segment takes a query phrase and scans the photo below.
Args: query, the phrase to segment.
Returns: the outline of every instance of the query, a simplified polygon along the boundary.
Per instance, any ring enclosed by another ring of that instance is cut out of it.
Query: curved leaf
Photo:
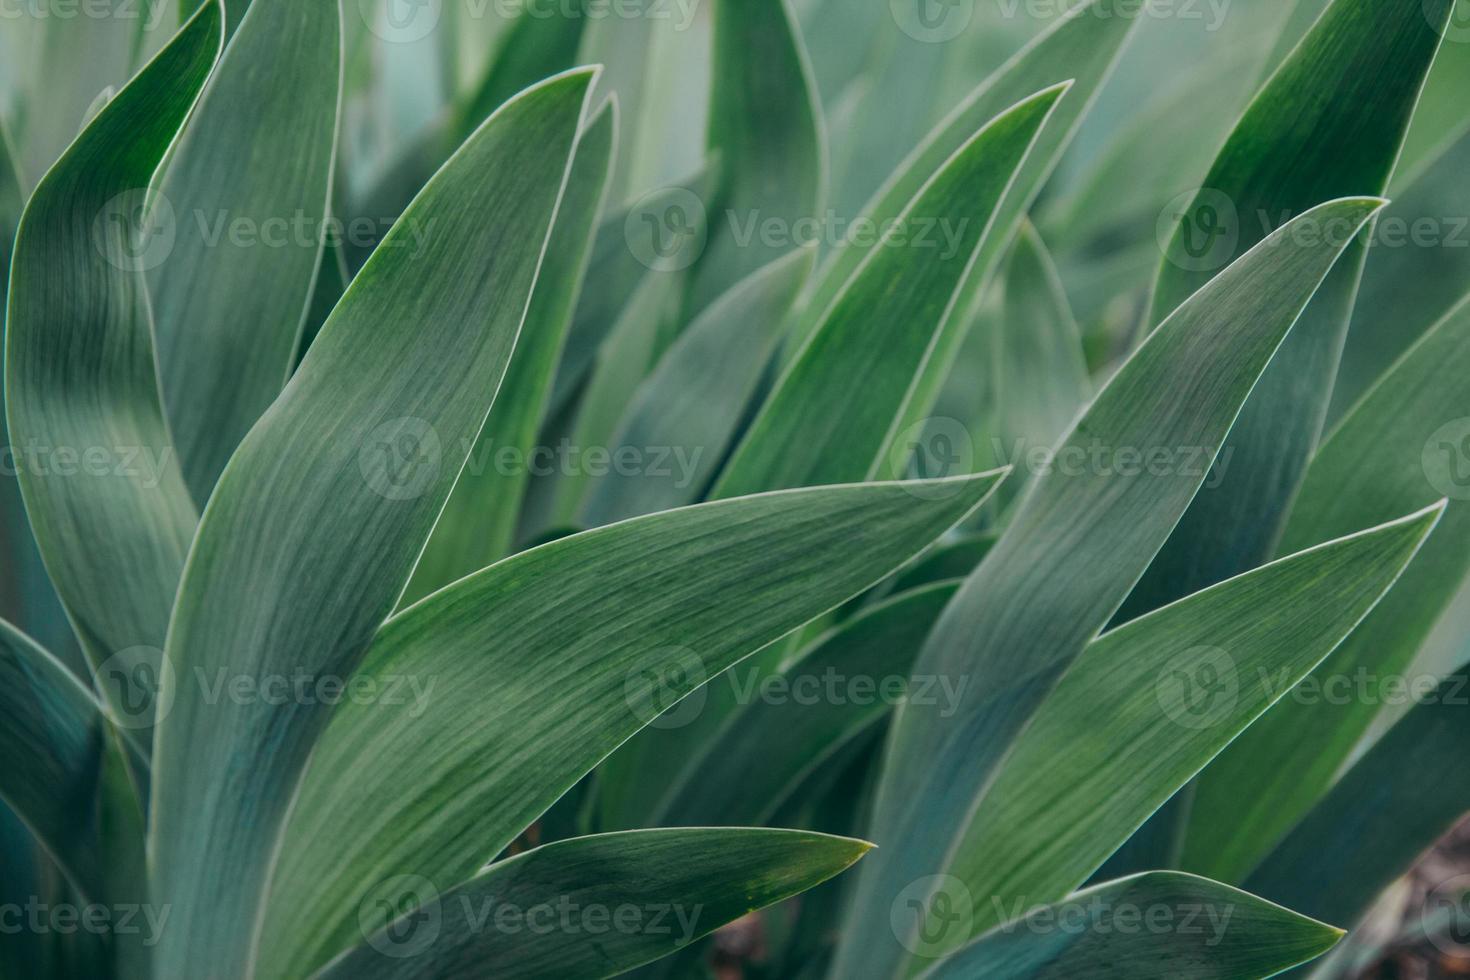
[[[1300,234],[1295,222],[1255,248],[1176,311],[1114,376],[1068,435],[1062,439],[1049,472],[1038,474],[1001,539],[962,588],[933,631],[914,669],[918,674],[971,678],[973,695],[951,719],[900,709],[890,734],[888,760],[875,804],[873,835],[883,850],[862,870],[836,967],[839,974],[860,962],[874,976],[891,976],[900,970],[906,951],[892,931],[879,928],[894,897],[911,883],[945,871],[955,860],[959,836],[990,790],[1003,759],[1057,681],[1121,603],[1206,479],[1206,470],[1260,373],[1346,245]],[[1340,221],[1356,230],[1383,205],[1377,199],[1350,199],[1322,205],[1297,222]]]
[[[207,3],[144,70],[111,100],[36,187],[21,220],[13,256],[6,327],[5,392],[9,434],[17,454],[19,484],[41,555],[92,666],[107,666],[100,676],[110,705],[141,727],[147,727],[167,622],[197,517],[171,449],[156,382],[149,315],[140,263],[158,243],[148,238],[143,216],[145,189],[191,106],[219,50],[221,12],[217,3]]]
[[[963,980],[991,976],[1030,980],[1086,976],[1092,980],[1157,980],[1186,976],[1194,980],[1260,980],[1317,957],[1333,947],[1342,936],[1341,931],[1241,891],[1208,880],[1174,872],[1152,872],[1090,888],[1062,902],[1030,910],[1030,916],[997,929],[923,975],[923,980]]]
[[[1470,305],[1468,301],[1440,323],[1392,368],[1325,443],[1309,469],[1285,533],[1284,548],[1302,548],[1447,495],[1452,497],[1440,529],[1386,600],[1304,685],[1276,706],[1222,755],[1201,778],[1184,848],[1186,867],[1238,882],[1332,785],[1354,748],[1390,699],[1388,685],[1404,680],[1420,647],[1470,571],[1470,508],[1461,470],[1470,462],[1460,443],[1470,435],[1470,396],[1464,381],[1470,369]]]
[[[422,191],[352,282],[282,395],[241,444],[216,486],[189,557],[169,631],[162,698],[172,701],[157,730],[149,843],[157,901],[172,903],[174,925],[153,950],[161,975],[185,974],[207,960],[222,978],[250,973],[250,945],[264,878],[289,799],[329,710],[319,697],[280,697],[280,684],[304,675],[310,684],[346,683],[396,601],[489,410],[526,312],[594,72],[585,69],[546,81],[503,106]],[[235,683],[259,685],[254,696],[238,696]],[[404,246],[422,234],[423,254]]]
[[[602,835],[557,842],[488,867],[467,882],[439,896],[431,882],[421,882],[412,911],[388,924],[322,972],[320,980],[470,980],[474,978],[609,977],[676,951],[726,923],[819,884],[857,861],[871,847],[861,841],[781,830],[661,830]]]
[[[609,101],[579,135],[576,153],[521,333],[494,406],[419,563],[404,599],[412,602],[502,558],[510,549],[554,373],[587,269],[593,233],[605,196],[617,134],[616,104]]]
[[[997,482],[993,474],[937,484],[888,484],[777,493],[668,512],[569,537],[507,559],[399,614],[383,628],[355,680],[428,691],[423,698],[402,698],[398,704],[343,702],[317,748],[287,829],[274,878],[262,965],[268,975],[302,975],[351,943],[356,908],[377,881],[409,872],[447,883],[461,881],[500,850],[617,746],[703,682],[878,580],[972,510]],[[703,690],[683,701],[669,725],[690,721],[704,703]],[[343,812],[359,813],[359,820],[343,826]]]
[[[240,22],[159,179],[156,204],[173,240],[165,255],[146,261],[165,408],[193,500],[202,505],[238,442],[277,396],[295,364],[300,334],[322,247],[336,145],[341,41],[339,3],[256,0]]]
[[[789,368],[784,372],[715,486],[714,497],[726,497],[778,488],[869,479],[884,470],[900,476],[907,466],[894,466],[883,457],[915,382],[947,321],[954,315],[957,293],[982,244],[992,232],[995,213],[1066,84],[1033,95],[990,122],[955,153],[872,250]]]

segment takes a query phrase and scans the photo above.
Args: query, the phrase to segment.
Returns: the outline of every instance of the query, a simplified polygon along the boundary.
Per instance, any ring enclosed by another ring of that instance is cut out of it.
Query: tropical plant
[[[1209,7],[1159,0],[859,5],[843,0],[567,0],[561,3],[42,0],[4,19],[0,232],[7,271],[0,587],[0,978],[699,977],[719,961],[746,976],[924,978],[1349,976],[1375,953],[1375,904],[1470,807],[1463,607],[1470,557],[1470,289],[1452,238],[1470,117],[1462,97],[1470,50],[1455,0],[1246,0]],[[1469,874],[1434,883],[1420,928],[1444,949],[1461,949]]]

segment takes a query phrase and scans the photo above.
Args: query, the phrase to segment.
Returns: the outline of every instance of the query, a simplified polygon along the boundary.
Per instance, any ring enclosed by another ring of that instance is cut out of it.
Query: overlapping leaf
[[[835,969],[840,974],[859,962],[876,977],[900,971],[907,952],[893,931],[877,928],[898,892],[952,865],[960,833],[985,798],[1014,740],[1060,677],[1127,595],[1204,481],[1206,470],[1260,373],[1346,245],[1297,235],[1303,224],[1340,220],[1356,230],[1382,206],[1377,199],[1349,199],[1320,206],[1260,244],[1176,311],[1114,377],[1056,449],[1055,465],[1032,484],[1003,536],[946,610],[915,666],[916,674],[971,678],[975,693],[951,719],[900,709],[892,731],[871,832],[882,850],[861,872]]]
[[[270,697],[284,678],[305,675],[311,683],[346,683],[399,595],[487,414],[514,347],[557,205],[593,73],[585,69],[547,80],[503,106],[429,183],[355,278],[277,402],[245,439],[222,475],[199,528],[169,630],[163,696],[173,701],[157,732],[149,839],[157,900],[173,904],[174,924],[154,949],[156,969],[163,975],[185,974],[206,960],[225,977],[247,974],[262,885],[285,811],[309,751],[329,712],[321,697]],[[252,697],[209,685],[241,679],[260,685]],[[421,253],[405,247],[417,231],[426,231]]]
[[[304,973],[350,944],[357,927],[356,908],[378,881],[413,873],[447,885],[467,878],[623,741],[708,679],[883,577],[974,508],[996,482],[995,474],[932,484],[885,484],[768,494],[652,515],[557,541],[512,557],[437,594],[398,615],[383,628],[358,675],[383,690],[396,679],[406,696],[416,683],[424,698],[401,697],[398,704],[344,702],[315,752],[283,842],[261,954],[266,974]],[[672,722],[688,721],[703,708],[702,689],[680,703]],[[378,760],[369,772],[355,765],[364,757]],[[343,812],[363,817],[344,827]]]

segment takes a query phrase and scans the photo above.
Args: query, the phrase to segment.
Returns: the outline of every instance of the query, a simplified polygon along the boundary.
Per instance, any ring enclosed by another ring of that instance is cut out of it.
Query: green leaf
[[[1341,931],[1230,887],[1177,872],[1152,872],[1086,889],[1059,903],[1028,910],[1029,916],[998,928],[923,975],[923,980],[963,980],[990,976],[1027,980],[1086,976],[1091,980],[1162,980],[1185,976],[1195,980],[1259,980],[1315,958],[1333,947],[1342,936]]]
[[[608,977],[675,952],[727,922],[801,892],[837,874],[859,859],[871,846],[860,841],[792,831],[747,829],[709,830],[645,831],[587,837],[554,843],[490,866],[472,879],[439,895],[432,881],[420,881],[407,906],[398,894],[378,900],[405,914],[384,926],[322,973],[322,980],[376,980],[574,977]],[[383,914],[375,909],[365,923],[382,921]]]
[[[1258,246],[1178,309],[1121,368],[1059,445],[1051,470],[1037,476],[998,543],[964,585],[932,633],[915,667],[916,674],[974,678],[969,688],[976,692],[951,719],[901,709],[896,717],[871,828],[882,850],[862,871],[837,964],[838,975],[860,962],[871,976],[893,976],[906,954],[892,931],[879,928],[895,895],[912,882],[947,870],[968,819],[983,804],[1007,752],[1056,682],[1122,602],[1205,480],[1206,471],[1255,381],[1346,245],[1297,233],[1327,220],[1360,227],[1382,206],[1380,199],[1346,199],[1317,207]]]
[[[714,198],[718,210],[710,222],[709,238],[690,285],[689,309],[696,314],[748,276],[788,252],[796,242],[765,243],[760,236],[742,242],[743,230],[776,221],[794,240],[803,221],[817,221],[823,205],[826,159],[815,87],[797,26],[786,0],[723,0],[713,5],[712,83],[707,134],[710,155],[721,160],[721,180]]]
[[[927,633],[957,588],[955,582],[944,582],[914,590],[880,603],[818,639],[781,674],[776,686],[750,688],[739,702],[743,705],[689,769],[669,779],[666,797],[654,808],[652,819],[663,826],[758,825],[767,823],[809,776],[829,765],[842,749],[888,715],[897,699],[910,689],[909,670]],[[747,679],[739,668],[719,677],[714,683],[745,684]],[[924,699],[957,692],[940,692],[923,687]]]
[[[956,152],[885,235],[881,246],[871,251],[797,357],[782,376],[716,484],[714,496],[726,497],[776,488],[870,479],[882,471],[901,476],[908,459],[887,460],[887,449],[899,436],[892,430],[908,402],[915,381],[954,312],[957,293],[991,228],[997,210],[1051,111],[1068,86],[1064,83],[1036,94],[991,121]]]
[[[6,410],[23,498],[41,555],[93,668],[109,667],[102,677],[109,705],[146,729],[167,622],[197,517],[172,452],[157,389],[147,299],[138,261],[152,246],[143,214],[145,189],[212,65],[220,46],[220,7],[206,4],[163,51],[106,106],[37,186],[21,219],[12,260],[6,339]]]
[[[1288,219],[1325,200],[1351,194],[1379,194],[1385,191],[1453,0],[1336,0],[1251,103],[1194,198],[1183,206],[1156,283],[1149,324],[1157,323],[1219,270]],[[1333,382],[1366,253],[1366,236],[1354,242],[1252,393],[1224,451],[1232,455],[1217,484],[1202,491],[1122,611],[1125,620],[1259,564],[1272,554],[1294,494],[1321,435]],[[1322,226],[1314,233],[1337,237],[1341,229]]]
[[[221,977],[247,975],[263,880],[292,792],[331,706],[305,694],[280,704],[280,684],[346,683],[397,600],[489,410],[522,324],[595,72],[584,69],[542,82],[501,108],[422,191],[355,278],[272,410],[251,430],[222,475],[199,527],[169,631],[162,697],[173,700],[157,731],[149,840],[156,900],[173,903],[175,924],[153,950],[160,975],[186,974],[207,959]],[[258,693],[243,697],[216,685],[244,680]],[[419,234],[423,252],[405,247]]]
[[[1306,683],[1242,736],[1202,777],[1185,844],[1185,865],[1228,881],[1240,881],[1330,787],[1357,743],[1390,700],[1385,685],[1404,678],[1434,624],[1470,572],[1470,505],[1467,501],[1464,442],[1470,435],[1470,396],[1463,381],[1470,370],[1470,303],[1465,303],[1437,326],[1391,369],[1323,445],[1307,474],[1283,538],[1284,549],[1299,549],[1444,497],[1453,497],[1439,531],[1388,598]],[[1371,680],[1360,696],[1358,677]]]
[[[84,894],[95,899],[108,895],[106,865],[118,856],[105,854],[102,828],[97,823],[102,814],[99,785],[112,737],[98,701],[65,666],[9,624],[0,620],[0,743],[6,746],[7,762],[0,774],[0,797],[30,829],[49,855]],[[141,813],[134,812],[134,822],[141,823]]]
[[[338,4],[255,0],[228,44],[158,182],[155,205],[163,239],[159,254],[143,261],[152,302],[165,409],[193,500],[202,505],[237,444],[278,395],[295,365],[300,335],[322,248],[337,130],[341,36]]]
[[[994,231],[982,247],[965,290],[971,298],[1010,243],[1011,233],[1052,172],[1112,68],[1139,17],[1140,0],[1094,0],[1053,24],[972,92],[914,150],[859,213],[879,228],[898,217],[935,173],[987,122],[1033,93],[1071,79],[1074,85],[1033,147],[1028,165],[1018,174],[994,221]],[[876,245],[849,238],[824,263],[799,320],[793,326],[793,357]],[[953,337],[943,340],[925,391],[937,392],[964,332],[957,326]]]
[[[1051,446],[1067,429],[1092,392],[1079,331],[1052,259],[1033,226],[1025,223],[995,283],[1003,298],[990,326],[992,383],[996,406],[995,435],[1001,441],[1003,457],[1016,464],[1032,449]],[[1013,493],[1025,485],[1020,479],[1007,489]]]
[[[548,9],[523,10],[502,40],[480,83],[459,114],[454,130],[459,139],[465,138],[498,107],[517,93],[541,79],[573,67],[588,18],[584,10],[565,7]]]
[[[998,536],[993,532],[961,535],[938,545],[895,578],[893,592],[902,592],[947,579],[968,577],[994,546]]]
[[[803,248],[777,260],[746,278],[709,306],[681,334],[638,391],[608,445],[642,451],[644,466],[613,471],[594,483],[579,523],[592,526],[694,503],[708,485],[735,438],[742,414],[754,395],[779,340],[785,317],[811,269],[815,251]]]
[[[949,872],[974,894],[1035,903],[1059,900],[1083,883],[1145,820],[1347,636],[1390,589],[1444,512],[1442,503],[1425,512],[1309,550],[1226,581],[1116,629],[1090,644],[1038,711],[1033,722],[1016,743],[983,807],[970,821]],[[974,910],[972,932],[979,933],[999,924],[999,906],[987,900]]]
[[[450,884],[468,878],[614,749],[684,695],[673,721],[701,711],[704,681],[872,584],[970,512],[998,480],[993,474],[938,483],[868,485],[769,494],[657,514],[566,538],[505,560],[399,614],[382,629],[355,681],[361,683],[417,682],[427,695],[398,704],[345,702],[337,710],[315,752],[283,839],[260,956],[265,975],[303,975],[350,944],[357,925],[355,910],[377,881],[409,872]],[[343,812],[373,815],[344,826]]]
[[[510,549],[553,376],[586,271],[596,220],[604,201],[616,139],[617,113],[614,102],[607,102],[579,136],[575,158],[517,345],[494,406],[414,574],[404,601],[414,601],[503,557]]]
[[[1274,900],[1285,901],[1307,913],[1347,925],[1355,925],[1383,891],[1411,869],[1426,850],[1458,824],[1470,807],[1470,771],[1463,765],[1464,749],[1470,730],[1470,706],[1466,700],[1470,679],[1459,671],[1432,689],[1413,692],[1419,702],[1394,728],[1346,772],[1335,786],[1248,877],[1248,887]],[[1431,900],[1460,904],[1460,894],[1439,890],[1456,882],[1429,881]]]

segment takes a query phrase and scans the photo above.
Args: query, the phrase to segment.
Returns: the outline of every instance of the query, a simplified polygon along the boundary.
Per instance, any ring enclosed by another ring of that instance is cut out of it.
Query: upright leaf
[[[579,135],[574,161],[517,345],[495,403],[407,590],[406,601],[413,601],[493,563],[509,551],[536,448],[535,443],[550,393],[554,374],[586,271],[596,221],[604,200],[616,138],[616,105],[609,101]]]
[[[1183,209],[1156,282],[1150,324],[1157,323],[1232,260],[1294,216],[1324,200],[1350,194],[1384,193],[1454,0],[1336,0],[1254,99],[1216,160],[1201,189]],[[1365,255],[1364,239],[1352,246],[1252,393],[1229,439],[1230,464],[1218,484],[1203,490],[1121,612],[1127,619],[1259,564],[1273,553],[1294,494],[1320,437]],[[1344,228],[1323,226],[1311,233],[1339,238]]]
[[[190,555],[168,637],[163,693],[174,702],[158,729],[149,840],[157,900],[172,903],[174,924],[153,951],[161,975],[185,974],[207,960],[221,977],[247,975],[263,880],[293,789],[328,712],[320,697],[279,697],[282,679],[305,676],[310,685],[346,683],[398,597],[489,410],[523,321],[594,73],[588,69],[549,79],[500,108],[421,193],[353,281],[281,396],[243,442],[218,482]],[[254,697],[208,685],[254,683]],[[405,245],[428,228],[421,255]]]
[[[338,118],[341,35],[338,3],[256,0],[239,24],[160,178],[154,208],[168,244],[143,262],[152,301],[165,408],[191,494],[201,507],[235,447],[280,392],[292,369],[325,235]]]
[[[1443,511],[1443,506],[1278,561],[1198,593],[1109,633],[1090,644],[1039,711],[1006,760],[988,800],[970,821],[949,872],[983,901],[974,910],[971,930],[977,933],[999,924],[999,909],[1019,900],[1034,904],[1061,899],[1084,882],[1145,820],[1336,646],[1384,596],[1419,549]]]
[[[507,559],[399,614],[380,631],[357,680],[383,686],[405,678],[426,690],[411,703],[344,703],[335,714],[313,758],[282,844],[260,956],[267,975],[303,975],[349,945],[358,926],[355,910],[380,880],[411,873],[449,884],[469,877],[616,747],[682,697],[674,722],[700,713],[706,680],[876,581],[972,510],[997,481],[994,474],[940,484],[891,484],[770,494],[658,514],[569,537]],[[943,493],[943,500],[915,499],[926,491]],[[344,827],[343,812],[363,815]]]
[[[1173,872],[1155,872],[1115,881],[1082,891],[1059,903],[1022,910],[1026,915],[994,930],[923,975],[923,980],[966,980],[977,977],[1005,977],[1017,980],[1057,980],[1084,975],[1095,980],[1164,980],[1184,976],[1199,980],[1261,980],[1319,956],[1339,942],[1341,931],[1244,892],[1201,878]]]
[[[715,198],[718,215],[711,222],[709,240],[692,279],[689,308],[696,313],[743,279],[793,248],[802,223],[818,221],[823,204],[826,161],[816,92],[801,37],[786,0],[723,0],[713,5],[712,83],[708,125],[708,150],[721,161],[721,178]],[[759,236],[743,242],[746,232],[775,221],[789,241],[765,244]]]
[[[390,921],[324,971],[321,980],[452,980],[611,976],[677,951],[726,923],[819,884],[857,861],[871,846],[860,841],[792,831],[747,829],[711,830],[690,829],[609,834],[557,842],[488,867],[472,879],[440,895],[431,882],[420,883],[419,905],[405,917]],[[486,929],[480,913],[493,905],[503,924]],[[524,925],[508,924],[511,911]],[[432,921],[432,929],[412,928]]]
[[[1050,112],[1068,86],[1062,84],[1031,96],[990,122],[962,146],[915,198],[855,273],[793,363],[786,369],[719,479],[713,495],[727,497],[770,489],[867,479],[884,470],[895,476],[906,468],[884,458],[914,384],[956,308],[958,291],[994,225],[995,214]]]
[[[177,467],[159,399],[142,263],[159,245],[143,200],[150,180],[218,54],[221,11],[211,2],[198,12],[163,51],[104,108],[36,187],[21,220],[13,255],[6,328],[5,391],[8,426],[26,509],[44,562],[92,667],[99,670],[110,705],[134,723],[147,727],[166,626],[197,516]]]
[[[873,976],[895,976],[908,953],[893,931],[879,928],[896,896],[915,881],[922,892],[953,864],[963,829],[991,790],[1002,762],[1055,683],[1121,603],[1204,481],[1206,470],[1257,378],[1346,245],[1296,233],[1321,221],[1343,221],[1356,230],[1382,206],[1377,199],[1349,199],[1320,206],[1257,246],[1172,315],[1121,369],[1059,444],[1052,469],[1035,480],[1002,537],[944,612],[915,667],[916,674],[971,678],[973,695],[951,719],[901,708],[895,719],[871,830],[882,852],[862,871],[835,969],[840,976],[858,962]]]
[[[1452,498],[1441,528],[1406,574],[1403,582],[1326,663],[1231,746],[1201,778],[1185,844],[1185,864],[1225,880],[1240,881],[1332,785],[1356,745],[1393,696],[1393,685],[1404,683],[1421,645],[1470,572],[1470,396],[1463,381],[1470,370],[1470,303],[1463,304],[1416,344],[1386,375],[1328,439],[1310,466],[1285,533],[1283,548],[1303,548],[1445,496]]]

